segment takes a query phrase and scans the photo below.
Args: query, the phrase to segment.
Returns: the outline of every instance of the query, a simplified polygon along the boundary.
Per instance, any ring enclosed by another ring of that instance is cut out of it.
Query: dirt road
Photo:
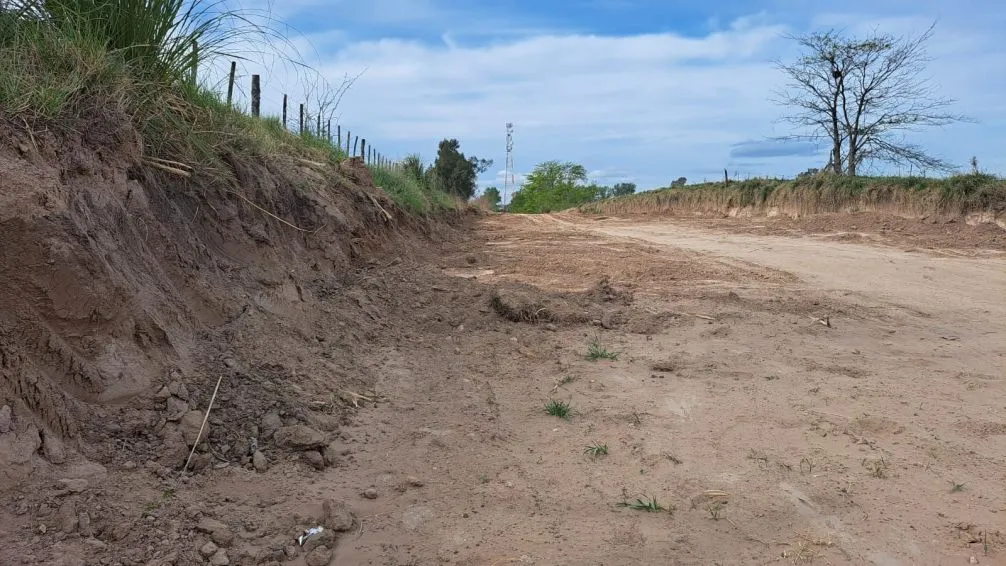
[[[441,562],[464,564],[727,564],[814,563],[884,565],[1002,563],[1006,544],[1006,261],[954,258],[798,237],[763,237],[710,233],[671,221],[644,223],[541,216],[491,218],[481,226],[487,239],[474,253],[460,250],[444,270],[492,287],[528,282],[548,293],[586,291],[603,275],[634,293],[632,305],[615,307],[602,327],[564,326],[553,332],[527,324],[511,324],[501,332],[478,318],[465,318],[444,344],[425,352],[388,351],[382,388],[392,402],[364,414],[352,437],[365,438],[350,469],[324,479],[347,486],[337,493],[347,498],[371,483],[389,496],[361,503],[368,518],[361,536],[346,541],[338,553],[348,563],[396,564]],[[587,361],[588,340],[596,338],[603,347],[620,354],[617,361]],[[549,398],[569,402],[574,412],[569,421],[549,416],[542,407]],[[652,497],[667,510],[654,513],[619,505]],[[424,479],[424,487],[393,491],[407,474]],[[594,457],[583,452],[592,442],[608,446],[608,454]]]
[[[909,251],[904,248],[847,243],[812,235],[766,236],[711,230],[691,221],[635,221],[561,216],[488,216],[464,240],[445,245],[435,262],[391,262],[366,274],[352,294],[380,329],[353,350],[334,352],[326,343],[347,344],[338,326],[309,334],[301,350],[292,334],[270,355],[293,369],[284,386],[297,387],[299,375],[324,376],[310,356],[338,356],[375,391],[342,398],[354,413],[338,433],[336,466],[322,470],[264,446],[269,470],[227,465],[181,481],[111,466],[105,495],[117,517],[141,517],[176,548],[193,553],[209,540],[189,526],[206,513],[238,533],[226,547],[232,564],[307,563],[292,540],[307,526],[333,521],[322,502],[347,503],[354,517],[340,521],[334,564],[594,565],[827,564],[906,565],[1006,564],[1006,260],[993,254]],[[547,414],[549,400],[569,404],[566,419]],[[84,547],[68,538],[55,546],[66,555]],[[304,393],[304,411],[331,406]],[[19,528],[37,531],[21,514]],[[35,535],[37,553],[48,546]]]
[[[1006,318],[1006,264],[1000,259],[966,259],[880,248],[873,246],[808,238],[715,234],[669,222],[633,223],[615,221],[591,227],[604,234],[621,238],[631,238],[674,248],[681,248],[750,262],[796,274],[811,288],[829,292],[855,292],[872,301],[898,304],[923,311],[935,311],[1002,332]]]

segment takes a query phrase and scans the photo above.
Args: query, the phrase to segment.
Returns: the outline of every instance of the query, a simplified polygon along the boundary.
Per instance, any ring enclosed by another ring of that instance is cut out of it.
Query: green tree
[[[461,153],[459,140],[453,139],[444,139],[439,143],[437,157],[432,168],[427,171],[426,175],[429,186],[438,188],[467,200],[473,197],[476,191],[478,175],[486,171],[493,164],[492,160],[481,159],[473,156],[467,159],[462,151]]]
[[[561,162],[553,160],[539,164],[527,178],[524,184],[514,195],[508,208],[511,212],[539,213],[565,209],[594,200],[598,194],[599,186],[586,184],[587,176],[585,168],[581,165],[569,162]]]
[[[498,211],[501,200],[501,194],[496,186],[489,187],[483,192],[482,199],[487,203],[491,210]]]

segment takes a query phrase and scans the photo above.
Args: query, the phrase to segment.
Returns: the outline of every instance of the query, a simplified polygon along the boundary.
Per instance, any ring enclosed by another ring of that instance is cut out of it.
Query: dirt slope
[[[343,422],[345,411],[336,406],[321,416],[306,410],[303,398],[317,394],[329,399],[339,387],[367,390],[374,378],[355,369],[352,350],[386,328],[375,305],[385,298],[365,291],[368,267],[380,262],[400,261],[451,229],[409,217],[372,185],[367,169],[358,161],[347,161],[338,168],[322,167],[287,156],[227,155],[235,181],[224,184],[199,172],[187,179],[141,165],[141,143],[125,117],[108,117],[80,128],[81,134],[30,134],[5,126],[0,132],[0,395],[0,491],[12,495],[10,511],[34,522],[30,530],[38,535],[39,522],[56,520],[56,508],[68,516],[64,534],[98,535],[116,523],[57,480],[106,484],[109,468],[142,466],[147,474],[178,475],[193,444],[218,378],[222,378],[211,418],[189,467],[196,471],[220,464],[249,464],[255,449],[285,444],[257,429],[267,413],[275,426],[308,425],[327,434]],[[52,541],[18,535],[0,544],[0,564],[33,562],[13,541],[46,549]],[[304,343],[318,344],[325,353],[303,359]],[[23,498],[44,485],[48,503]],[[12,534],[9,523],[0,517],[0,530]]]

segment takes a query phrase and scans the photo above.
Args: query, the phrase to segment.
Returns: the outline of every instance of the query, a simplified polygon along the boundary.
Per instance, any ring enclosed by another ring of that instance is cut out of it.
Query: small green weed
[[[634,501],[624,501],[618,505],[635,510],[650,512],[658,512],[667,510],[661,505],[660,505],[654,496],[646,497],[645,496]]]
[[[587,359],[590,361],[595,361],[605,359],[613,361],[618,361],[619,353],[611,351],[602,345],[599,338],[595,336],[588,344]]]
[[[489,482],[490,480],[488,476],[489,475],[483,474],[479,476],[479,479],[480,483],[484,484]]]
[[[965,487],[965,483],[960,483],[952,482],[951,492],[959,492],[963,491]]]
[[[549,415],[558,417],[566,420],[570,419],[572,409],[569,402],[552,399],[545,406],[545,410]]]
[[[584,453],[594,458],[608,454],[608,448],[607,444],[602,444],[598,442],[594,442],[585,448]]]

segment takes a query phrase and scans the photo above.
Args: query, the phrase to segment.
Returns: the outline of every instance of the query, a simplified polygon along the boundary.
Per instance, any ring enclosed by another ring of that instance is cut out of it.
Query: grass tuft
[[[668,510],[660,504],[659,504],[655,496],[645,497],[645,496],[634,501],[625,501],[619,504],[620,505],[635,510],[650,512],[659,512]]]
[[[598,442],[594,442],[586,447],[584,451],[585,454],[593,458],[597,458],[608,454],[608,448],[607,444],[603,444]]]
[[[546,413],[552,416],[558,417],[566,420],[570,419],[572,410],[569,402],[552,399],[546,403],[545,408]]]
[[[620,353],[610,351],[601,344],[599,337],[595,336],[588,344],[587,360],[591,361],[595,361],[603,359],[617,361]]]

